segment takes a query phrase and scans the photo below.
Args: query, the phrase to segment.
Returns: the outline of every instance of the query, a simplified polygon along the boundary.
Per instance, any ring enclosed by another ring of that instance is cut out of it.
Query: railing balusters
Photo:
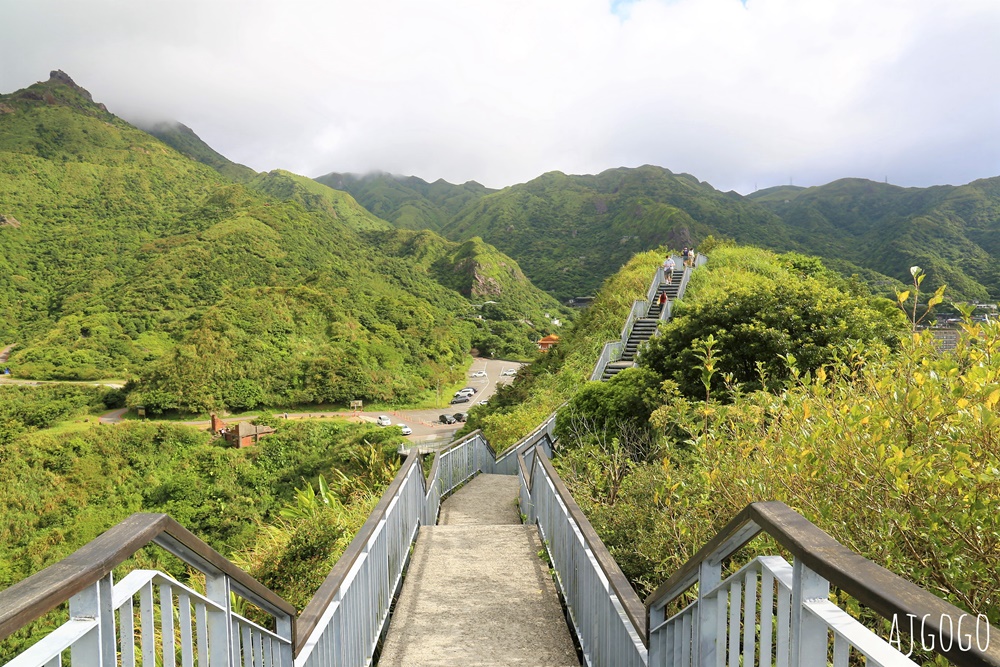
[[[191,604],[189,595],[180,591],[177,597],[178,603],[178,619],[180,632],[181,648],[181,663],[182,667],[193,667],[194,663],[194,646],[192,632]]]
[[[761,577],[761,594],[760,619],[761,631],[759,659],[759,667],[767,667],[772,665],[772,636],[774,620],[774,588],[775,584],[773,575],[769,569],[763,567]]]
[[[161,647],[164,667],[175,667],[175,643],[172,588],[168,582],[159,586],[161,625]]]
[[[79,639],[71,644],[71,661],[73,665],[102,665],[102,654],[101,630],[99,620]],[[71,619],[94,621],[100,617],[100,595],[99,586],[95,583],[70,598],[69,603],[69,613]]]
[[[121,660],[122,667],[135,667],[135,643],[134,610],[133,597],[129,596],[118,609],[119,617]]]
[[[779,581],[777,593],[777,631],[776,654],[775,667],[789,667],[790,643],[790,623],[791,591]]]
[[[756,605],[757,583],[757,568],[749,568],[746,573],[744,583],[743,646],[743,660],[742,664],[746,667],[753,667],[755,652],[755,630],[757,615]]]
[[[199,667],[210,665],[209,664],[208,629],[207,612],[207,608],[203,601],[195,602],[197,648],[198,662]]]
[[[151,580],[143,585],[139,592],[140,614],[141,651],[144,666],[155,664],[156,649],[155,641],[153,587]]]
[[[729,605],[729,624],[728,635],[729,633],[728,661],[729,667],[738,667],[739,662],[741,606],[742,601],[740,580],[736,579],[730,584]]]

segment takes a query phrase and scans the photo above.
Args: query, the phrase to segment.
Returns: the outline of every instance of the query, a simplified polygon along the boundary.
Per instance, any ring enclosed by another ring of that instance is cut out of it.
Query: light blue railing
[[[520,456],[521,506],[527,521],[537,523],[550,558],[558,587],[568,610],[586,665],[593,667],[641,667],[647,664],[647,651],[645,645],[645,609],[616,563],[564,485],[541,447]]]

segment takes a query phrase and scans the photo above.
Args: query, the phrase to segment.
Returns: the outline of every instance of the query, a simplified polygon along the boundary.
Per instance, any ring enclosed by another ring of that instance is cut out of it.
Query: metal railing
[[[604,370],[608,364],[621,358],[624,348],[624,344],[619,341],[613,341],[605,344],[603,348],[600,356],[590,377],[590,381],[599,381],[603,375]]]
[[[566,488],[553,467],[546,452],[539,446],[519,454],[520,497],[521,511],[527,523],[537,523],[550,558],[557,582],[583,653],[585,664],[591,667],[639,667],[647,664],[647,651],[645,645],[645,609],[616,563]]]
[[[533,452],[535,446],[541,444],[545,449],[547,456],[552,457],[552,443],[554,439],[554,431],[556,423],[556,411],[549,415],[539,426],[496,459],[493,470],[496,474],[519,475],[518,456]]]
[[[301,614],[295,644],[295,667],[344,665],[361,666],[369,664],[388,621],[391,602],[400,587],[412,544],[416,538],[425,506],[425,488],[420,456],[409,456],[371,514]]]
[[[300,617],[294,667],[346,665],[361,666],[370,664],[378,641],[387,625],[391,601],[398,591],[409,556],[410,545],[416,540],[419,525],[433,525],[436,521],[442,499],[480,472],[516,475],[517,453],[538,442],[549,443],[554,423],[554,414],[500,459],[479,430],[470,433],[436,454],[427,479],[423,477],[419,456],[409,456],[373,512]]]
[[[143,664],[176,665],[178,660],[183,667],[199,664],[291,667],[294,608],[164,514],[134,514],[63,560],[0,592],[0,638],[6,637],[19,628],[68,601],[70,619],[7,664],[12,667],[61,665],[67,656],[69,664],[103,667],[112,667],[120,664],[127,666],[136,664],[136,632]],[[206,576],[204,595],[162,573],[148,570],[134,570],[117,583],[113,581],[112,570],[148,544],[156,544]],[[274,629],[265,628],[241,616],[233,608],[233,596],[249,602],[273,617]]]
[[[647,311],[649,306],[649,302],[644,300],[635,300],[623,327],[619,340],[623,346],[626,344],[631,333],[635,321],[643,317]]]
[[[647,292],[646,298],[647,304],[653,304],[659,287],[665,280],[665,271],[662,265],[660,266],[655,273],[653,279]]]
[[[482,435],[481,431],[476,430],[436,454],[426,484],[423,519],[424,525],[432,525],[436,523],[441,501],[445,496],[479,472],[492,473],[496,457],[494,451]]]
[[[849,550],[781,502],[762,502],[749,505],[647,600],[649,631],[649,665],[660,667],[729,664],[755,664],[806,667],[826,664],[830,655],[836,667],[846,667],[862,655],[868,665],[914,665],[903,652],[875,634],[828,599],[831,584],[906,633],[915,618],[920,630],[912,640],[946,657],[955,664],[979,667],[1000,665],[1000,646],[989,639],[1000,635],[979,617],[973,617],[943,600]],[[722,581],[722,563],[760,533],[767,533],[794,556],[793,564],[778,556],[758,557]],[[667,606],[697,583],[697,599],[667,619]]]

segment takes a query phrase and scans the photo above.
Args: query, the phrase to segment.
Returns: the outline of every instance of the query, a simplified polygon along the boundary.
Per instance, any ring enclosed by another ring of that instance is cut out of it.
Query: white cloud
[[[0,34],[7,54],[0,63],[0,91],[14,91],[60,67],[122,117],[180,119],[226,156],[261,170],[280,167],[307,174],[377,169],[455,181],[475,179],[494,187],[524,181],[555,168],[575,174],[649,162],[693,174],[721,188],[746,190],[789,181],[810,185],[843,176],[861,176],[911,185],[964,181],[1000,173],[1000,39],[1000,4],[992,0],[840,0],[831,3],[787,0],[639,0],[613,5],[609,0],[372,0],[362,2],[185,0],[135,3],[124,0],[0,0]]]

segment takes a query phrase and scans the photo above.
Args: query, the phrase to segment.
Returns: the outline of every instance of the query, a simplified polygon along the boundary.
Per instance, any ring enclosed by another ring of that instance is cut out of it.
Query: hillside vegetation
[[[580,382],[597,356],[597,342],[581,330],[571,331],[557,353],[523,369],[514,385],[498,395],[525,401],[515,405],[496,400],[476,417],[489,436],[507,444],[527,432],[539,414],[568,400],[556,423],[561,447],[555,462],[575,497],[640,595],[648,594],[673,573],[749,502],[781,499],[848,547],[974,614],[985,613],[995,625],[1000,593],[993,574],[1000,565],[1000,421],[995,413],[1000,401],[1000,325],[966,322],[957,351],[940,352],[929,336],[909,334],[909,322],[897,307],[823,267],[817,258],[723,245],[712,248],[707,266],[696,271],[684,300],[675,303],[675,317],[641,354],[639,368],[623,371],[607,382]],[[640,295],[656,267],[656,255],[638,256],[604,285],[594,304],[604,308],[632,282],[631,297]],[[628,309],[622,304],[606,312],[607,328],[599,338],[615,338]],[[742,560],[775,548],[761,542],[740,554]],[[856,611],[857,602],[844,598],[837,601]],[[576,327],[596,322],[585,314]],[[538,414],[522,415],[532,405]]]
[[[496,349],[526,351],[526,343],[551,326],[535,312],[557,311],[558,305],[524,279],[514,261],[481,243],[452,267],[466,277],[449,275],[446,263],[424,267],[404,253],[388,254],[367,233],[397,233],[346,194],[284,171],[252,175],[205,146],[194,134],[175,127],[167,138],[207,166],[113,116],[64,74],[56,72],[48,81],[0,98],[0,304],[0,341],[18,343],[8,365],[20,377],[65,379],[132,378],[130,402],[158,411],[183,411],[355,400],[409,402],[440,380],[457,379],[475,340],[489,340],[494,325],[471,312],[488,291],[500,305],[517,304],[493,318],[502,325]],[[461,289],[469,275],[489,286],[489,290]]]
[[[700,244],[711,235],[780,251],[795,251],[824,258],[825,264],[847,277],[854,274],[879,293],[889,296],[913,264],[925,268],[931,289],[946,283],[953,298],[964,300],[1000,299],[1000,178],[979,180],[967,185],[906,188],[859,179],[844,179],[814,188],[784,186],[762,190],[745,197],[733,192],[721,192],[692,176],[649,165],[637,168],[610,169],[597,175],[566,175],[555,171],[493,193],[450,185],[462,194],[443,203],[403,184],[416,180],[401,177],[332,175],[319,180],[335,187],[359,194],[360,201],[374,211],[421,211],[410,216],[384,215],[396,225],[433,229],[456,241],[479,237],[517,260],[534,283],[561,299],[590,294],[633,254],[663,245],[675,248]]]
[[[362,175],[331,173],[315,178],[318,182],[335,189],[348,192],[361,204],[375,215],[402,229],[439,231],[445,224],[468,204],[494,191],[473,181],[458,185],[439,180],[429,183],[417,177],[407,177],[381,173],[375,173]]]
[[[954,298],[969,300],[996,299],[1000,298],[1000,197],[1000,178],[991,178],[956,187],[906,188],[859,179],[844,179],[819,187],[792,190],[782,188],[754,193],[748,198],[766,207],[784,220],[794,232],[792,239],[814,252],[835,260],[839,258],[893,276],[906,275],[910,266],[919,265],[927,271],[931,288],[945,283]]]
[[[395,471],[395,448],[403,439],[398,430],[340,422],[276,423],[278,431],[252,448],[235,449],[209,439],[208,434],[187,426],[133,422],[113,426],[101,425],[79,433],[59,434],[31,429],[0,443],[0,476],[19,481],[0,489],[0,589],[5,588],[65,557],[134,512],[165,512],[226,556],[244,565],[250,573],[301,609],[357,531]],[[52,614],[30,624],[0,644],[0,660],[7,660],[54,627]],[[157,548],[146,548],[123,567],[156,567],[185,582],[190,576],[183,564]],[[61,386],[34,396],[35,411],[50,412],[64,409],[67,400],[87,400],[93,389]],[[330,482],[330,494],[323,503],[312,491],[321,475]]]

